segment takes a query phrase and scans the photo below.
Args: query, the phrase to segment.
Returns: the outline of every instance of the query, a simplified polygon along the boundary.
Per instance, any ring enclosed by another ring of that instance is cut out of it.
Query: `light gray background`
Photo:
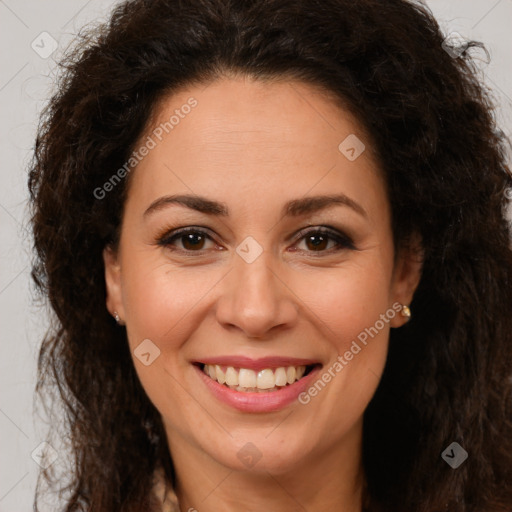
[[[38,114],[50,95],[55,74],[55,63],[80,27],[106,18],[115,2],[108,0],[0,0],[0,103],[1,107],[0,134],[0,337],[0,512],[25,512],[31,510],[38,468],[30,454],[45,439],[46,427],[34,414],[33,407],[37,353],[37,349],[47,324],[45,313],[34,305],[30,273],[30,240],[27,228],[27,169],[34,140]],[[512,0],[428,0],[427,4],[434,12],[445,34],[457,32],[464,37],[483,41],[491,53],[492,60],[489,65],[482,64],[483,79],[494,92],[499,108],[497,112],[498,123],[508,136],[512,136]],[[30,47],[34,39],[41,48],[41,32],[48,32],[59,44],[51,57],[43,58]]]

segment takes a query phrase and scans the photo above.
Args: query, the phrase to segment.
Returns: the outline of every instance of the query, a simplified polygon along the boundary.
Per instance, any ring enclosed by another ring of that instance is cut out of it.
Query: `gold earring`
[[[408,319],[410,319],[412,315],[410,308],[406,305],[402,305],[401,314],[404,317]]]

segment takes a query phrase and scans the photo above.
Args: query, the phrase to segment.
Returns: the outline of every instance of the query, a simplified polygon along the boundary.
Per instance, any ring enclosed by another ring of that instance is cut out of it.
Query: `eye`
[[[354,250],[355,248],[352,240],[346,235],[338,231],[331,228],[321,227],[302,231],[298,233],[299,242],[304,241],[305,249],[299,249],[308,252],[334,252],[346,249]]]
[[[325,226],[320,226],[312,229],[308,228],[300,231],[296,236],[297,241],[304,243],[305,248],[299,248],[300,251],[311,253],[330,253],[348,249],[355,250],[355,247],[350,237],[332,228]],[[175,250],[187,253],[195,252],[200,253],[210,248],[221,248],[214,241],[208,231],[195,227],[187,227],[168,232],[158,238],[158,245]],[[207,242],[211,242],[213,246],[208,247]]]
[[[165,247],[176,246],[176,242],[182,246],[180,247],[174,247],[178,250],[186,252],[200,252],[207,249],[205,245],[207,241],[213,242],[212,237],[204,230],[192,227],[184,228],[168,233],[159,239],[158,244]]]

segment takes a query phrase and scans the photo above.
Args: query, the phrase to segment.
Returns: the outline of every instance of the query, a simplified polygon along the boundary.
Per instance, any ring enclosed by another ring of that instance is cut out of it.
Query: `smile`
[[[279,367],[274,369],[270,368],[266,368],[259,371],[247,368],[235,368],[231,366],[223,366],[205,364],[202,371],[211,378],[219,383],[224,385],[233,390],[241,392],[274,392],[299,380],[312,369],[312,365],[306,366],[302,365],[298,366]]]
[[[320,372],[322,365],[316,360],[279,357],[268,357],[256,360],[241,356],[225,356],[194,362],[193,366],[199,378],[204,384],[208,392],[220,402],[245,413],[265,413],[277,411],[297,401],[299,394],[310,386]]]

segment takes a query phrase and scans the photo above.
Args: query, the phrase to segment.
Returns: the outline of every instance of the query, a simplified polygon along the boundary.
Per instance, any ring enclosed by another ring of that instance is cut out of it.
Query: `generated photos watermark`
[[[100,187],[94,189],[93,194],[96,199],[101,200],[119,184],[149,153],[153,149],[162,141],[165,134],[168,134],[198,105],[198,101],[192,97],[178,109],[174,109],[174,114],[170,116],[169,120],[162,123],[153,130],[151,134],[147,136],[146,141],[136,150],[134,150],[126,162]]]
[[[368,344],[368,337],[372,339],[398,314],[402,311],[403,307],[399,302],[395,302],[385,313],[381,314],[379,320],[376,321],[373,326],[366,328],[358,334],[357,340],[353,340],[350,347],[343,355],[339,355],[334,363],[327,369],[322,374],[308,389],[300,394],[298,398],[299,402],[304,405],[309,403],[313,397],[317,396],[319,392],[323,390],[330,381],[345,368],[354,357],[362,351],[362,348]]]

